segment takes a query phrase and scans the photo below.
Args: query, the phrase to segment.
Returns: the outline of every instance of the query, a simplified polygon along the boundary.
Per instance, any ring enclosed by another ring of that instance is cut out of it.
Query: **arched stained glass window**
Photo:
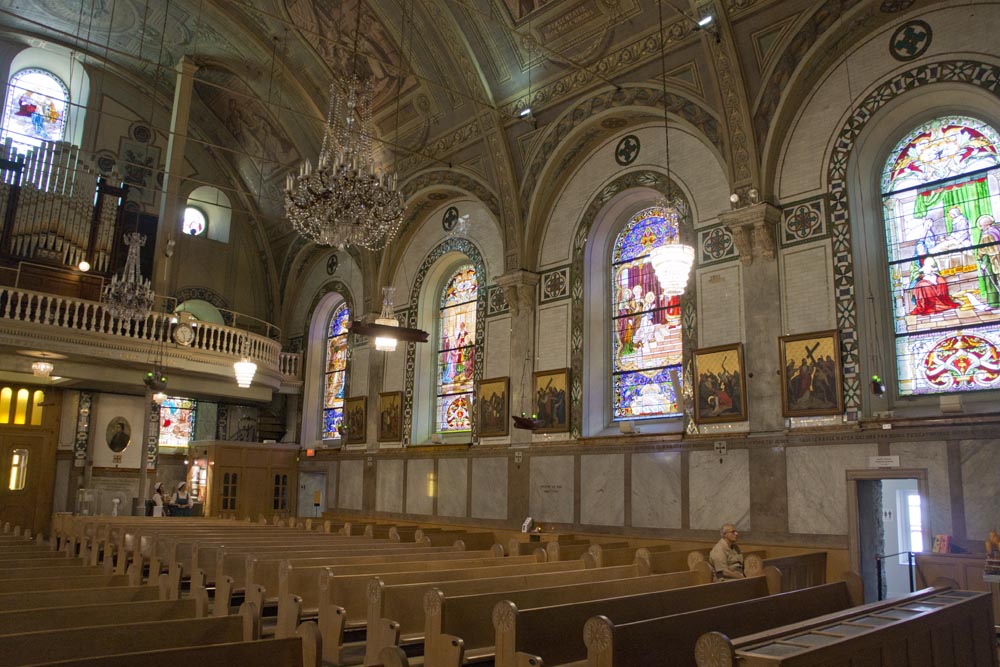
[[[440,303],[436,425],[439,433],[471,431],[471,415],[473,399],[473,383],[475,356],[476,304],[478,293],[478,277],[475,269],[470,263],[458,268],[449,279],[441,295]]]
[[[613,248],[611,273],[612,295],[612,418],[616,421],[668,417],[683,414],[677,398],[681,396],[682,336],[679,298],[663,294],[649,258],[650,251],[659,246],[679,242],[676,220],[666,216],[661,207],[650,207],[635,214],[618,235]]]
[[[347,337],[350,313],[346,303],[338,307],[332,315],[327,333],[327,344],[324,383],[323,426],[323,439],[334,439],[340,437],[339,428],[343,423],[343,414],[345,391],[348,341]]]
[[[66,114],[70,100],[69,91],[63,81],[49,71],[36,68],[28,68],[16,72],[9,80],[3,119],[3,138],[10,137],[15,145],[22,151],[41,145],[42,141],[59,141],[64,139]]]
[[[974,118],[946,115],[914,129],[896,145],[885,164],[881,186],[889,265],[899,395],[935,394],[1000,388],[1000,228],[996,219],[1000,211],[999,153],[1000,137],[995,129]]]

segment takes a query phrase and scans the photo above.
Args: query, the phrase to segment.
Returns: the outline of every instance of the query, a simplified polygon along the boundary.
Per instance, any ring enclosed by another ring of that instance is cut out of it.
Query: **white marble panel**
[[[364,461],[360,459],[347,459],[340,462],[339,469],[339,493],[338,508],[349,509],[359,510],[363,508],[363,485]]]
[[[789,533],[846,535],[848,523],[847,514],[847,491],[846,470],[851,469],[867,469],[868,457],[877,455],[877,447],[873,444],[853,444],[847,445],[812,446],[793,446],[786,449],[786,481],[788,497]]]
[[[900,456],[900,467],[905,468],[927,469],[929,490],[929,514],[931,534],[952,534],[951,501],[947,457],[947,445],[943,442],[918,442],[904,443],[891,443],[890,454]]]
[[[353,350],[350,362],[350,392],[347,396],[362,396],[368,394],[369,362],[370,356],[373,349],[371,346],[363,346]]]
[[[437,482],[434,476],[434,459],[408,459],[407,464],[406,487],[406,513],[411,514],[431,515],[433,511],[433,504],[434,496],[437,492]]]
[[[327,509],[331,509],[336,508],[337,504],[338,477],[339,471],[337,461],[333,461],[328,464],[326,476],[326,499]]]
[[[689,455],[689,521],[691,529],[716,530],[724,523],[731,522],[742,530],[750,530],[749,463],[749,449],[731,449],[722,459],[712,451],[692,451]]]
[[[511,320],[509,316],[488,319],[487,324],[486,339],[485,378],[501,377],[510,375],[510,362]]]
[[[466,517],[468,478],[468,459],[438,459],[438,505],[437,514],[441,516],[460,517]],[[504,497],[504,507],[507,502]]]
[[[574,457],[569,455],[561,456],[536,456],[531,456],[529,479],[529,514],[537,521],[563,523],[574,523]]]
[[[698,314],[700,346],[705,347],[727,344],[744,340],[743,311],[743,300],[741,280],[741,264],[731,262],[725,265],[699,271],[697,275],[698,287]]]
[[[624,526],[624,454],[619,454],[581,456],[581,510],[580,523],[587,525],[612,526]]]
[[[472,464],[472,493],[471,506],[473,518],[492,519],[508,519],[507,505],[508,463],[507,458],[503,457],[490,458],[474,458]]]
[[[390,459],[377,461],[376,499],[375,510],[383,512],[403,512],[403,459],[398,459]]]
[[[396,351],[380,353],[385,355],[385,359],[383,373],[383,392],[399,391],[404,389],[405,377],[406,345],[398,345]],[[373,398],[368,400],[377,400],[377,396]]]
[[[974,542],[981,541],[987,537],[990,531],[1000,529],[1000,516],[997,499],[1000,494],[1000,477],[997,472],[1000,468],[1000,442],[993,440],[967,440],[960,443],[967,537]]]
[[[676,452],[653,452],[651,453],[634,453],[631,458],[631,493],[632,509],[631,526],[643,528],[669,528],[678,529],[682,527],[681,506],[681,454]]]
[[[563,301],[551,306],[538,308],[537,321],[536,354],[536,370],[558,369],[569,366],[568,358],[569,352],[569,339],[568,335],[570,311],[569,306],[569,301]]]
[[[834,289],[829,241],[825,240],[813,245],[799,246],[783,251],[781,258],[783,297],[781,301],[785,333],[791,334],[822,330],[836,326]]]

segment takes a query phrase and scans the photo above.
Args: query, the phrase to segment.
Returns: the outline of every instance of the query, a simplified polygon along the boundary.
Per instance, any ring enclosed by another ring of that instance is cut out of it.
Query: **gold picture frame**
[[[784,417],[799,417],[843,414],[843,393],[839,330],[830,330],[819,332],[787,336],[779,338],[781,367],[782,408]]]
[[[570,402],[569,368],[534,372],[533,415],[539,425],[533,432],[540,433],[568,432],[570,427]]]
[[[717,423],[746,421],[748,417],[743,349],[742,343],[738,343],[699,349],[693,352],[694,368],[694,413],[696,423]]]
[[[345,398],[343,422],[346,428],[345,444],[364,444],[367,440],[367,396]]]
[[[378,442],[399,442],[402,438],[402,391],[379,393],[379,421],[377,433]]]
[[[509,376],[484,380],[480,382],[477,388],[477,398],[476,403],[478,432],[480,437],[501,437],[509,435]]]

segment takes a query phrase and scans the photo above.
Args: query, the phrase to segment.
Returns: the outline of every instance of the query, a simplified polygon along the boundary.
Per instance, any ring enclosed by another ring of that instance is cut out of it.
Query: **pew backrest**
[[[0,611],[0,626],[5,633],[26,632],[40,630],[117,624],[133,622],[167,620],[186,618],[195,618],[197,610],[195,600],[191,599],[166,600],[51,607],[10,611]]]

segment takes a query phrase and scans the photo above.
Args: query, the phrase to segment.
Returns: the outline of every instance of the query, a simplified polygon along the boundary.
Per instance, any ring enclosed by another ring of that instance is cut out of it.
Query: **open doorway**
[[[299,472],[299,492],[298,513],[299,517],[310,517],[317,518],[322,516],[322,512],[325,507],[326,481],[326,472]]]
[[[866,602],[899,597],[909,592],[911,587],[909,552],[920,552],[929,546],[930,535],[927,478],[926,469],[879,469],[878,470],[848,471],[849,535],[852,569],[860,574],[864,584]]]

